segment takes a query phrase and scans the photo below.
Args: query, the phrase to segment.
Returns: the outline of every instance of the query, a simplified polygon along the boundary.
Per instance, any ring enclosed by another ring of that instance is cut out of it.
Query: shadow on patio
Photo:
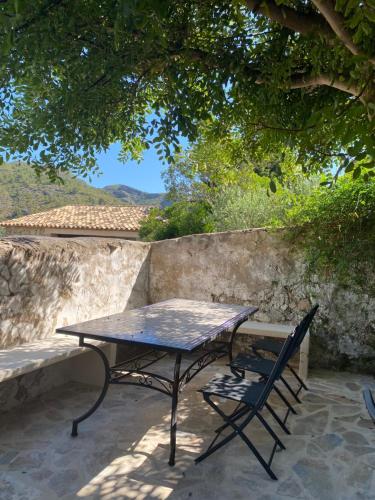
[[[375,429],[365,411],[361,396],[363,386],[375,387],[374,380],[366,376],[329,372],[313,372],[309,380],[310,391],[304,394],[303,403],[297,407],[299,415],[290,417],[291,436],[280,435],[288,449],[277,453],[272,465],[280,481],[271,481],[240,439],[235,440],[199,465],[194,465],[194,460],[210,441],[213,431],[221,422],[205,404],[196,389],[218,371],[226,370],[225,366],[215,363],[202,372],[183,392],[179,408],[176,467],[168,467],[170,399],[158,393],[131,386],[111,387],[103,406],[90,418],[81,424],[78,439],[70,436],[71,419],[87,408],[98,390],[81,384],[68,384],[1,416],[0,461],[0,500],[33,499],[121,499],[247,499],[250,495],[263,500],[276,498],[363,499],[375,498]],[[247,429],[261,449],[268,451],[272,443],[262,428],[253,424]],[[271,417],[265,413],[267,420],[279,432]]]

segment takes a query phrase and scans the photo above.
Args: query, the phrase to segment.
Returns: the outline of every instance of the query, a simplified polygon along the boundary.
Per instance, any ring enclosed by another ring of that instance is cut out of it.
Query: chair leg
[[[265,470],[268,474],[273,480],[277,480],[276,476],[273,472],[270,466],[270,463],[267,463],[254,445],[246,435],[244,434],[243,429],[248,425],[255,415],[259,416],[259,412],[251,412],[249,416],[238,426],[232,421],[228,420],[229,425],[232,427],[243,440],[251,450]],[[225,419],[227,418],[225,414],[218,408],[217,409],[218,413]]]
[[[276,413],[268,403],[264,404],[271,414],[279,424],[284,431],[288,434],[290,434],[290,433],[289,429],[285,426],[285,424]],[[237,411],[233,412],[229,417],[233,422],[244,416],[248,411],[249,413],[249,407],[245,406],[243,407]],[[229,426],[229,423],[226,423],[221,426],[215,430],[216,433],[220,433]]]
[[[290,431],[283,421],[277,414],[273,409],[268,403],[265,403],[265,406],[273,417],[284,431],[286,434],[290,435],[291,433]]]
[[[260,463],[268,474],[273,480],[277,480],[277,476],[275,475],[270,467],[270,465],[264,460],[262,456],[257,449],[244,433],[240,430],[239,429],[238,433],[242,438],[254,454]]]
[[[297,412],[286,398],[279,389],[275,384],[273,388],[280,398],[292,413],[296,415],[297,413]]]
[[[229,417],[230,418],[234,421],[243,416],[248,412],[249,412],[249,409],[246,405],[239,409],[238,410],[238,405],[236,409]],[[221,433],[224,429],[228,427],[228,425],[230,424],[226,423],[216,429],[215,430],[216,433]]]
[[[205,397],[205,399],[210,405],[234,430],[233,432],[224,438],[218,443],[210,448],[196,459],[195,458],[195,463],[199,463],[213,453],[233,439],[236,435],[240,436],[250,449],[268,474],[273,480],[277,480],[277,478],[270,467],[270,466],[264,459],[257,449],[250,440],[243,432],[243,430],[250,422],[254,418],[256,411],[251,411],[250,414],[240,426],[237,426],[234,422],[230,420],[228,416],[217,407],[209,398],[210,397]]]
[[[298,397],[298,396],[293,390],[289,384],[282,375],[281,377],[280,375],[280,379],[283,383],[292,396],[293,396],[297,403],[301,403],[301,401]]]
[[[228,418],[234,418],[235,420],[241,416],[243,416],[248,412],[251,410],[246,406],[241,407],[242,403],[240,402],[236,407],[234,411],[230,414]],[[209,446],[208,445],[207,451],[211,449],[211,448],[217,440],[222,432],[230,425],[226,423],[221,426],[215,430],[216,435],[213,439]],[[206,402],[210,402],[206,399],[205,397]]]
[[[237,432],[233,432],[227,436],[220,441],[219,443],[212,447],[213,443],[212,442],[210,446],[205,452],[195,459],[196,464],[202,461],[227,443],[231,440],[236,436]]]
[[[257,413],[256,415],[257,417],[269,433],[280,448],[285,450],[286,449],[285,446],[276,434],[271,427],[260,413]]]
[[[215,445],[214,444],[217,439],[224,428],[228,427],[230,425],[229,421],[229,417],[222,412],[214,402],[212,402],[209,396],[203,393],[204,400],[223,418],[226,423],[222,427],[222,428],[218,433],[210,444],[205,452],[195,459],[195,463],[199,463],[223,446],[231,440],[237,435],[237,431],[232,432]],[[251,409],[247,408],[248,412]]]
[[[287,365],[289,369],[295,377],[300,384],[304,390],[309,390],[307,386],[306,386],[304,382],[293,368],[288,363]]]

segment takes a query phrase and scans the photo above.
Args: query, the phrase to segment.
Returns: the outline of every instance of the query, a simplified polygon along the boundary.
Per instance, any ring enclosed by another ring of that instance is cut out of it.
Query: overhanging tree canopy
[[[193,142],[198,136],[201,123],[209,124],[213,133],[222,136],[234,130],[250,149],[273,151],[281,145],[296,148],[307,170],[330,166],[334,159],[344,159],[343,167],[359,176],[361,163],[367,175],[372,175],[371,157],[375,156],[374,122],[375,106],[375,0],[354,1],[350,0],[215,0],[34,0],[1,0],[0,5],[0,34],[1,56],[0,153],[18,154],[24,160],[47,166],[52,176],[60,169],[69,169],[78,173],[93,169],[95,152],[106,148],[115,141],[122,141],[124,155],[138,156],[152,141],[167,160],[171,159],[181,134]]]

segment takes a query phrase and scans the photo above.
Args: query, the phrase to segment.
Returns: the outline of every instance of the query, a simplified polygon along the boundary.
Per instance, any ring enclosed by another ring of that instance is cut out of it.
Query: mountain
[[[162,204],[164,200],[165,194],[163,193],[147,193],[130,187],[126,185],[120,184],[116,184],[114,185],[109,185],[104,187],[103,190],[122,201],[125,204],[150,205],[154,205],[158,206]]]
[[[32,168],[25,164],[18,162],[0,165],[0,221],[67,205],[109,205],[113,206],[127,204],[160,204],[155,197],[163,195],[150,194],[120,185],[129,190],[129,196],[126,200],[123,196],[114,196],[106,189],[94,188],[82,180],[74,178],[68,174],[63,176],[64,184],[52,184],[46,175],[37,176]],[[149,195],[152,201],[146,201]],[[121,189],[121,193],[125,192],[125,189]]]

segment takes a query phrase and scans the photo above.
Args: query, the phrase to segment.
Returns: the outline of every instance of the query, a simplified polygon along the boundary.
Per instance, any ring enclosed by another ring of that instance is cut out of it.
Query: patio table
[[[178,394],[188,382],[204,368],[217,359],[227,356],[232,360],[232,348],[235,335],[239,326],[257,311],[257,307],[236,305],[181,299],[171,299],[151,305],[57,329],[55,332],[79,337],[79,345],[94,350],[100,357],[104,364],[105,374],[102,390],[93,406],[81,416],[73,420],[72,429],[72,436],[77,436],[78,424],[93,414],[103,400],[110,384],[125,384],[138,385],[164,393],[172,398],[170,433],[170,450],[169,465],[175,464]],[[107,357],[99,347],[84,340],[93,339],[111,343],[146,347],[145,352],[110,367]],[[147,368],[169,354],[174,356],[174,369],[172,378],[149,371]],[[182,372],[181,367],[182,357],[195,352],[199,354]],[[230,332],[230,342],[214,342],[223,332]]]

